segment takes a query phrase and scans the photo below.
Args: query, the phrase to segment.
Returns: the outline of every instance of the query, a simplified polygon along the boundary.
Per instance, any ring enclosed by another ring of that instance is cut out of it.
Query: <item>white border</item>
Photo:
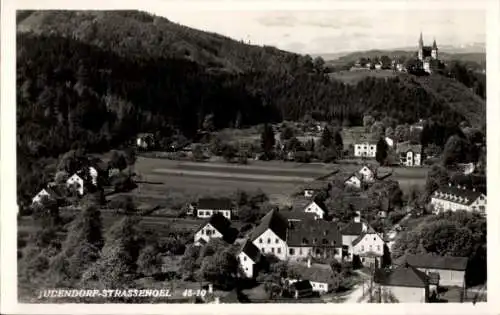
[[[388,314],[408,314],[437,313],[442,314],[499,313],[500,307],[499,273],[496,268],[499,263],[499,214],[496,210],[500,204],[496,192],[499,185],[499,130],[495,124],[500,116],[499,111],[499,54],[500,6],[498,0],[447,1],[356,1],[252,1],[220,1],[216,0],[200,1],[165,1],[143,0],[139,1],[123,0],[104,1],[100,0],[72,1],[56,0],[4,0],[1,6],[1,114],[0,188],[1,216],[1,280],[0,313],[9,314],[39,314],[43,313],[60,314],[72,313],[77,314],[129,314],[144,313],[157,314],[172,313],[193,314],[210,313],[217,314],[224,313],[255,314],[297,313]],[[437,10],[454,8],[458,10],[487,9],[487,111],[488,179],[488,302],[475,304],[380,304],[289,304],[185,305],[163,304],[152,305],[136,304],[83,304],[42,305],[17,303],[16,207],[16,157],[15,64],[16,49],[15,24],[15,9],[138,9],[147,11],[160,5],[167,10],[246,10],[396,10],[428,9]]]

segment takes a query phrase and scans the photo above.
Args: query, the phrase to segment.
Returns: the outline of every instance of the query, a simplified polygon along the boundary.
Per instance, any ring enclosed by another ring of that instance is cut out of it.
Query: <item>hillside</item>
[[[57,35],[74,39],[103,49],[112,51],[124,57],[137,57],[148,56],[152,58],[182,58],[218,70],[228,70],[234,72],[239,72],[253,70],[294,70],[286,67],[298,62],[303,58],[296,54],[279,50],[273,47],[262,47],[249,45],[217,34],[200,31],[169,21],[168,19],[137,11],[20,11],[18,15],[17,28],[18,32],[28,33]]]
[[[416,52],[416,48],[415,50],[374,50],[353,52],[331,59],[328,58],[328,54],[325,54],[326,63],[331,66],[338,67],[353,64],[362,57],[367,58],[373,58],[385,55],[391,58],[396,57],[402,57],[407,58],[415,56]],[[439,51],[439,58],[445,62],[454,61],[460,61],[466,64],[475,70],[480,69],[486,69],[486,54],[479,52],[457,53],[448,53]]]

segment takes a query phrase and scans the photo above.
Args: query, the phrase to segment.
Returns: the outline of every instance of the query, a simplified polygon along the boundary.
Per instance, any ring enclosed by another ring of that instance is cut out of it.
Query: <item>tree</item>
[[[283,142],[292,138],[295,137],[295,133],[293,129],[290,125],[286,124],[283,129],[280,135],[280,140]]]
[[[408,141],[410,138],[410,129],[409,125],[405,124],[406,125],[397,125],[394,132],[394,136],[397,142],[399,142]]]
[[[129,176],[131,176],[133,174],[133,170],[137,157],[135,149],[130,147],[125,150],[125,154],[124,155],[126,163],[129,168]]]
[[[158,247],[154,245],[149,245],[142,249],[138,257],[137,263],[138,271],[144,275],[148,276],[156,274],[161,272],[161,268],[160,268],[162,264],[161,257]]]
[[[233,254],[226,250],[222,251],[218,251],[213,255],[203,260],[201,267],[201,274],[203,275],[204,279],[225,290],[230,289],[234,286],[236,277],[238,272],[239,265],[237,259]]]
[[[215,129],[214,124],[214,114],[209,114],[207,115],[206,115],[203,121],[203,122],[202,126],[203,130],[210,132],[214,130]]]
[[[236,156],[237,152],[236,148],[232,145],[231,144],[227,144],[222,151],[222,155],[227,162],[231,162]]]
[[[314,58],[313,63],[314,69],[319,73],[323,73],[324,71],[324,67],[325,63],[324,59],[320,56],[318,56]]]
[[[321,143],[324,149],[325,148],[331,148],[333,143],[333,136],[329,128],[327,127],[326,126],[323,130],[323,132],[321,138]]]
[[[55,176],[55,182],[58,184],[65,184],[68,178],[69,178],[69,174],[66,171],[62,170],[63,171],[58,171]]]
[[[127,161],[123,153],[115,150],[113,150],[111,154],[111,158],[109,163],[112,168],[116,168],[122,171],[127,167]]]
[[[200,255],[200,247],[193,245],[187,247],[181,260],[181,270],[184,279],[193,279],[195,275],[195,271],[199,269],[200,266],[198,262],[198,259]]]
[[[204,157],[203,152],[201,146],[202,145],[196,144],[198,145],[194,145],[192,152],[193,159],[196,161],[200,161],[203,160]]]
[[[384,56],[381,56],[380,60],[382,64],[382,68],[385,69],[389,69],[391,66],[392,62],[390,58],[386,55],[382,55]]]
[[[431,143],[432,144],[427,145],[424,150],[424,155],[427,157],[435,157],[439,156],[442,153],[443,149],[436,145]]]
[[[376,121],[371,125],[370,130],[371,133],[373,138],[378,140],[384,136],[384,126],[381,121]]]
[[[385,132],[385,136],[391,138],[392,140],[395,136],[395,132],[393,128],[389,126],[389,127],[386,128]]]
[[[275,146],[275,141],[274,132],[271,125],[265,123],[263,131],[261,135],[261,146],[263,150],[265,155],[268,157],[273,152],[274,144]]]
[[[334,140],[335,148],[336,148],[338,152],[338,156],[341,157],[343,152],[344,144],[343,146],[343,141],[340,130],[337,130],[334,134]]]
[[[426,195],[429,196],[437,189],[442,186],[444,186],[448,184],[449,180],[449,176],[447,171],[443,166],[437,165],[433,165],[429,171],[428,171],[426,180],[425,189]]]
[[[375,121],[375,119],[370,115],[364,115],[363,118],[363,126],[364,126],[366,131],[369,131],[371,127]]]
[[[452,135],[448,140],[443,150],[442,161],[443,165],[447,166],[453,164],[462,162],[465,160],[466,152],[468,148],[466,141],[457,135]]]
[[[389,148],[387,143],[384,138],[380,138],[376,146],[376,159],[379,163],[381,166],[385,164],[388,154],[388,150]]]

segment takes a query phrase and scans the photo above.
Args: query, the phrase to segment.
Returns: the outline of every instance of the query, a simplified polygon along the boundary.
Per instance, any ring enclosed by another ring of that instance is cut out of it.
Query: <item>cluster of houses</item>
[[[395,143],[395,141],[389,137],[384,137],[385,140],[389,148],[389,153],[395,152],[396,163],[408,167],[415,167],[422,166],[423,158],[422,145],[412,143],[408,141],[403,142]],[[361,158],[375,158],[377,151],[377,141],[365,141],[354,144],[354,157]]]

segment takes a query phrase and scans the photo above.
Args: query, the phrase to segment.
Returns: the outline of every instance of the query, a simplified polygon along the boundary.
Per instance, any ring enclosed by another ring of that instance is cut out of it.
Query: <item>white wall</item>
[[[288,254],[287,252],[288,259],[292,260],[296,260],[300,259],[305,258],[311,253],[312,255],[312,247],[288,247]],[[293,254],[290,253],[291,249],[293,253]]]
[[[45,196],[50,197],[50,194],[44,189],[42,189],[32,200],[32,204],[41,202],[42,198]]]
[[[246,276],[246,277],[251,278],[255,275],[253,274],[255,262],[247,255],[243,252],[240,252],[239,256],[238,254],[238,259],[240,263],[242,269]]]
[[[463,205],[459,203],[448,200],[441,199],[436,197],[431,197],[431,205],[433,205],[436,210],[453,211],[461,210],[472,211],[479,211],[479,206],[484,206],[486,209],[486,196],[482,195],[483,199],[481,200],[481,196],[475,201],[469,205]]]
[[[384,242],[378,234],[366,234],[359,243],[356,244],[353,248],[353,253],[357,255],[368,252],[374,252],[378,254],[383,255],[384,247]]]
[[[82,178],[76,174],[75,174],[69,178],[66,183],[68,188],[69,187],[75,184],[77,184],[78,187],[77,190],[80,195],[83,195],[84,193],[84,182]]]
[[[354,155],[357,157],[363,157],[361,156],[370,157],[375,157],[376,155],[376,145],[374,144],[363,143],[359,144],[355,144],[354,147]]]
[[[222,238],[223,236],[220,232],[213,227],[210,223],[207,223],[204,227],[197,232],[195,234],[194,238],[194,242],[196,243],[201,239],[205,240],[207,242],[212,238]]]
[[[385,290],[391,291],[399,303],[425,303],[428,292],[425,288],[413,287],[388,286],[387,286],[381,286],[382,291]]]
[[[431,272],[439,273],[440,277],[439,284],[441,286],[457,286],[462,287],[465,280],[465,271],[445,270],[437,269],[417,268],[420,270],[426,273]]]
[[[348,186],[359,188],[361,188],[361,181],[355,176],[350,177],[345,183]]]
[[[314,202],[311,202],[305,209],[304,211],[307,213],[314,213],[316,219],[323,219],[324,215],[324,211]]]
[[[272,253],[281,260],[286,260],[288,256],[288,247],[284,240],[280,239],[274,232],[268,229],[252,242],[263,254]]]
[[[224,210],[202,209],[198,209],[197,212],[197,216],[200,218],[208,218],[212,216],[212,215],[216,213],[220,213],[225,217],[230,220],[231,218],[231,210]]]

